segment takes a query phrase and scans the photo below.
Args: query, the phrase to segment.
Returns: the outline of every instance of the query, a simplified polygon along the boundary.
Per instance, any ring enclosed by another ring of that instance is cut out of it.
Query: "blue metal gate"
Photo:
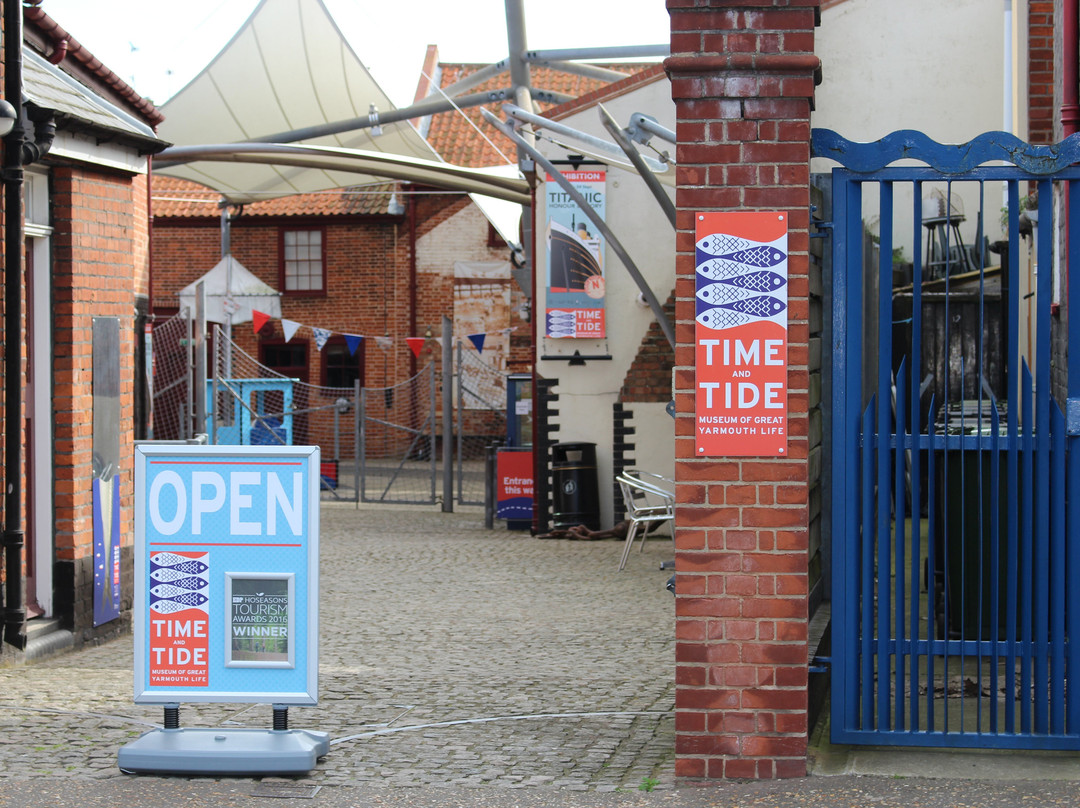
[[[1080,628],[1080,372],[1071,372],[1066,360],[1080,358],[1080,283],[1069,284],[1067,267],[1080,266],[1080,204],[1068,205],[1080,179],[1080,146],[1071,139],[1056,147],[1031,147],[1004,133],[991,133],[961,146],[942,146],[915,132],[899,132],[873,144],[852,143],[827,130],[814,130],[814,155],[842,163],[833,171],[832,400],[833,442],[832,510],[833,530],[832,738],[837,742],[899,745],[1080,749],[1080,641],[1069,642]],[[927,165],[890,167],[901,158]]]

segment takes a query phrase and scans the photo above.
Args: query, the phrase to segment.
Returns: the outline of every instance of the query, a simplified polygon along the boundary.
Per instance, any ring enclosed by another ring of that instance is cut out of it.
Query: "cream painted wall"
[[[816,50],[822,61],[823,79],[816,92],[812,126],[833,129],[854,140],[873,140],[899,129],[917,129],[942,142],[964,142],[985,131],[1005,130],[1004,95],[1005,58],[1004,25],[1006,3],[1002,0],[848,0],[822,12],[821,25],[816,33]],[[1026,67],[1026,0],[1020,1],[1015,21],[1019,71],[1013,86],[1023,91],[1018,97],[1017,132],[1026,132]]]
[[[650,310],[637,303],[638,288],[610,245],[606,250],[605,263],[607,337],[603,340],[543,339],[544,285],[547,263],[543,234],[547,223],[543,189],[538,189],[536,214],[538,298],[533,310],[538,323],[537,372],[547,378],[559,378],[559,440],[596,442],[602,523],[607,526],[623,517],[613,513],[612,408],[644,336],[654,319]],[[606,186],[606,222],[631,257],[662,304],[674,288],[675,234],[663,211],[642,180],[630,170],[609,165]],[[628,440],[636,444],[633,456],[637,466],[672,478],[674,471],[674,421],[664,410],[664,404],[629,404],[637,433]],[[669,83],[664,77],[602,103],[623,128],[635,111],[650,115],[669,130],[675,127],[675,106],[671,100]],[[557,122],[611,142],[611,137],[600,121],[598,107],[591,105]],[[542,359],[554,355],[572,355],[576,349],[583,355],[611,355],[611,360],[589,361],[583,366],[570,366],[567,361]],[[563,160],[568,151],[543,140],[538,146],[550,160]],[[674,146],[656,138],[653,145],[674,155]],[[674,198],[673,184],[668,185],[669,197]],[[643,154],[654,154],[645,146]]]
[[[941,143],[963,143],[987,131],[1009,130],[1024,140],[1027,132],[1027,0],[879,0],[847,0],[823,11],[815,46],[822,63],[823,80],[816,90],[812,127],[831,129],[851,140],[872,141],[900,129],[919,130]],[[1002,237],[1000,226],[1001,190],[987,186],[981,200],[978,185],[969,184],[952,189],[967,219],[960,232],[967,245],[976,240],[975,214],[981,206],[985,211],[986,233],[991,242]],[[909,261],[916,246],[910,216],[893,221],[897,240]],[[1014,6],[1012,59],[1006,57],[1005,10]],[[896,188],[896,209],[910,211],[912,190],[908,184]],[[878,214],[877,198],[864,199],[864,221],[871,222]],[[1006,66],[1013,69],[1011,112],[1006,109]],[[834,163],[818,158],[811,163],[813,172],[826,172]],[[925,253],[925,230],[918,249]]]

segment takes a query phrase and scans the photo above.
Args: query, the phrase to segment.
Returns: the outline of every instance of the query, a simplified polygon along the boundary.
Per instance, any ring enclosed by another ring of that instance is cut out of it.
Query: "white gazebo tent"
[[[229,254],[200,278],[182,289],[179,294],[180,306],[195,311],[198,284],[204,284],[206,300],[205,316],[208,321],[226,324],[235,324],[253,321],[253,308],[276,319],[281,317],[280,293],[253,274]]]

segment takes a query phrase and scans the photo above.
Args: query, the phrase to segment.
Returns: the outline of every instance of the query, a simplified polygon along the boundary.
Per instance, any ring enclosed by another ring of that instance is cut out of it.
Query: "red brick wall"
[[[672,22],[671,56],[666,62],[677,107],[677,231],[676,470],[678,508],[676,522],[676,774],[681,777],[740,778],[791,777],[805,775],[807,742],[807,626],[809,327],[808,246],[810,113],[818,59],[813,55],[818,0],[667,0]],[[789,283],[788,458],[694,457],[695,215],[699,211],[775,209],[789,212]]]
[[[87,415],[93,411],[92,318],[117,317],[120,324],[121,457],[120,480],[121,490],[120,533],[128,565],[133,541],[133,471],[130,438],[134,433],[135,289],[146,281],[139,279],[145,251],[145,222],[138,222],[137,212],[146,208],[134,196],[145,198],[145,187],[124,175],[103,174],[67,167],[53,169],[52,184],[53,220],[53,268],[54,408],[55,538],[58,566],[64,569],[58,577],[58,610],[72,609],[76,631],[88,630],[92,616],[93,515],[92,504],[92,419]],[[125,576],[125,598],[130,608],[130,574]],[[74,587],[74,592],[61,592],[64,583]]]
[[[402,343],[388,372],[394,382],[404,377],[404,370],[395,374],[394,367],[406,361],[407,348],[404,343],[408,298],[404,288],[408,267],[408,234],[406,224],[381,224],[345,218],[326,221],[327,290],[325,295],[282,297],[282,316],[309,326],[325,327],[337,333],[352,333],[372,337],[389,332]],[[154,293],[156,310],[176,310],[178,291],[220,262],[220,229],[218,221],[165,220],[157,218],[154,227]],[[301,222],[292,220],[238,217],[231,226],[231,254],[247,269],[274,288],[279,288],[279,228],[299,226]],[[258,343],[249,322],[233,329],[234,341],[258,359]],[[374,349],[367,339],[369,385],[382,385],[382,362],[371,362]],[[319,356],[312,340],[309,364],[312,370],[311,383],[321,385]],[[281,339],[280,321],[273,320],[262,334]]]
[[[1054,100],[1054,0],[1030,0],[1028,7],[1029,48],[1028,53],[1028,100],[1029,142],[1036,144],[1049,144],[1053,142]]]
[[[654,320],[650,325],[623,382],[618,401],[625,403],[640,402],[651,402],[668,403],[671,399],[671,387],[672,369],[674,365],[674,351],[668,343],[658,322]],[[675,299],[673,294],[665,303],[663,307],[668,317],[673,320],[675,311]]]
[[[440,336],[442,315],[454,316],[454,260],[507,260],[507,247],[488,248],[486,220],[478,214],[464,222],[462,215],[471,202],[461,194],[420,194],[408,197],[404,217],[370,216],[277,217],[241,215],[232,222],[230,241],[232,255],[252,273],[278,289],[279,229],[316,224],[325,227],[327,293],[308,296],[289,295],[282,299],[282,317],[304,324],[367,337],[359,350],[365,351],[365,386],[372,387],[393,386],[433,361],[440,372],[441,350],[437,341],[428,340],[415,360],[406,342],[407,337]],[[155,309],[160,313],[176,311],[178,291],[214,266],[220,259],[220,220],[158,217],[154,221],[153,248]],[[233,329],[233,340],[258,360],[260,339],[283,339],[280,321],[272,319],[256,338],[249,323]],[[308,341],[309,384],[323,385],[321,356],[309,332],[301,331],[297,337]],[[307,438],[319,442],[332,426],[331,412],[309,416]],[[524,365],[530,356],[527,323],[517,322],[526,341],[516,340],[511,358]],[[394,343],[387,349],[378,348],[373,337],[390,336]],[[522,293],[512,284],[512,305],[521,304]],[[414,268],[411,253],[414,236],[419,254]],[[342,447],[343,457],[351,453],[351,444]]]
[[[327,290],[325,295],[290,295],[282,298],[282,316],[306,325],[369,337],[364,343],[367,359],[365,385],[378,386],[398,383],[409,376],[411,355],[404,338],[423,335],[429,325],[437,337],[441,313],[452,313],[452,258],[448,258],[446,275],[424,275],[416,292],[418,334],[410,331],[410,230],[408,217],[324,217],[320,219],[241,217],[232,222],[230,241],[232,255],[252,273],[275,288],[279,288],[279,229],[285,227],[325,224]],[[213,267],[220,259],[220,223],[216,220],[166,219],[157,217],[154,224],[153,247],[155,310],[174,311],[178,304],[177,294],[182,288]],[[461,197],[437,195],[417,198],[416,232],[419,237],[459,210]],[[234,329],[234,341],[258,359],[258,345],[249,323]],[[311,384],[322,384],[320,356],[312,340],[309,361]],[[384,371],[383,353],[370,338],[387,335],[395,339]],[[282,338],[280,322],[272,321],[262,335]],[[436,343],[429,343],[421,357],[421,365],[438,352]]]

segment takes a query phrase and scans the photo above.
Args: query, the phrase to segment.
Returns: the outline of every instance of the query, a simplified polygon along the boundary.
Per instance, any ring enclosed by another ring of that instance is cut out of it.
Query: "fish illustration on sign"
[[[555,310],[550,310],[547,312],[548,324],[548,336],[552,338],[565,338],[574,336],[576,327],[576,316],[573,311]]]
[[[746,314],[714,307],[698,313],[696,319],[698,323],[714,330],[720,330],[748,323],[753,319]]]
[[[171,584],[159,584],[151,588],[149,591],[153,598],[175,599],[189,592],[196,592],[206,588],[207,584],[206,580],[199,578],[187,579],[196,582],[195,585],[190,585],[182,587]]]
[[[184,611],[191,608],[189,605],[180,603],[176,601],[167,599],[159,599],[150,603],[150,610],[159,614],[166,615],[173,614],[177,612]]]
[[[159,568],[167,567],[185,574],[201,574],[210,568],[202,562],[185,557],[176,553],[166,552],[160,552],[153,555],[150,560],[152,570]]]
[[[707,255],[750,266],[763,267],[776,266],[787,259],[785,244],[787,237],[771,242],[759,242],[724,234],[713,234],[699,240],[695,246],[698,251]]]
[[[186,591],[202,589],[206,586],[206,579],[199,576],[189,576],[185,577],[175,578],[170,581],[159,581],[158,585],[149,590],[152,592],[162,587],[172,587],[180,591]],[[151,578],[156,577],[151,572]],[[164,597],[169,597],[169,595],[161,595]]]
[[[209,598],[200,592],[184,592],[181,594],[170,597],[158,597],[156,598],[152,595],[150,599],[150,608],[157,611],[164,611],[164,604],[177,604],[177,608],[182,608],[199,607],[208,602]]]

